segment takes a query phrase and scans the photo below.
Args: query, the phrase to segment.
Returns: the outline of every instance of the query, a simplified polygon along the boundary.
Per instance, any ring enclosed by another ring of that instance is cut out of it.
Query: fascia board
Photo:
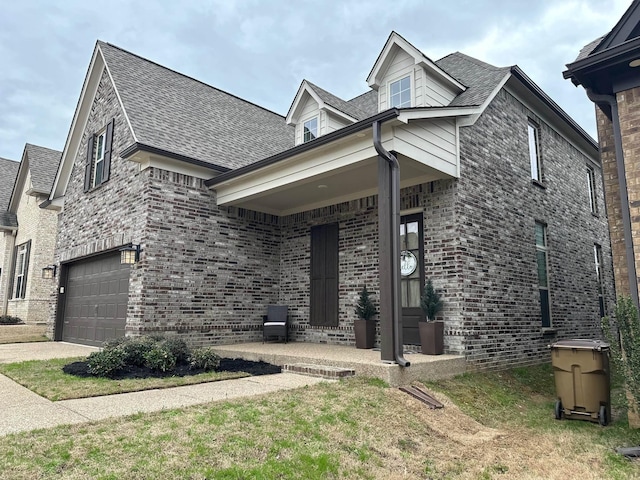
[[[25,183],[29,167],[28,166],[28,157],[26,148],[26,144],[25,146],[22,158],[19,167],[18,173],[16,179],[14,183],[12,192],[7,210],[12,213],[16,213],[20,200],[21,193]]]
[[[328,104],[324,103],[324,106],[320,109],[331,113],[353,123],[357,122],[358,120],[343,112]]]
[[[430,119],[444,117],[463,117],[481,113],[481,107],[450,107],[440,108],[426,107],[416,109],[400,110],[398,118],[399,121],[405,123],[409,123],[409,121],[417,120]]]

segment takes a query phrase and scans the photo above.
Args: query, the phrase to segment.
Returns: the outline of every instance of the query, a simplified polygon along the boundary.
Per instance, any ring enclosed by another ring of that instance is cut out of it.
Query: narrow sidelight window
[[[529,120],[528,127],[528,143],[530,160],[531,174],[532,179],[538,182],[542,182],[542,166],[539,149],[540,145],[539,138],[539,126]]]
[[[603,281],[602,266],[602,249],[600,245],[594,243],[594,256],[597,284],[598,299],[600,318],[604,317],[606,314],[606,309],[604,297]]]
[[[29,241],[15,247],[15,266],[12,292],[12,298],[25,298],[30,251],[31,241]]]
[[[318,137],[318,117],[315,117],[305,122],[304,123],[304,127],[303,142],[305,143],[314,139]]]
[[[536,253],[537,263],[538,283],[540,296],[542,327],[551,327],[550,297],[549,294],[548,267],[547,226],[544,223],[536,222],[535,227]]]
[[[595,173],[593,168],[587,165],[587,174],[588,190],[590,206],[590,210],[593,214],[597,214],[596,190],[595,181]]]

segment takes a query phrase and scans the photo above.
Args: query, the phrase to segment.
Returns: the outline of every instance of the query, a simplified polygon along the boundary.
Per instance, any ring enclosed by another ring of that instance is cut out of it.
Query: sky
[[[171,0],[110,0],[106,3],[83,0],[0,0],[0,157],[20,160],[26,142],[59,150],[63,150],[96,40],[101,39],[285,116],[303,78],[346,100],[369,90],[365,80],[392,30],[396,31],[434,61],[457,50],[499,67],[516,64],[594,138],[596,134],[594,107],[583,90],[561,76],[566,64],[572,62],[584,45],[609,32],[629,6],[632,0],[319,0]]]

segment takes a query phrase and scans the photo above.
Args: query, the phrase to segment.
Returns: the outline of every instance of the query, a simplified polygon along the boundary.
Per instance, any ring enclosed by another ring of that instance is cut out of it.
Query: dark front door
[[[338,224],[327,224],[311,228],[311,260],[310,325],[315,326],[338,326],[338,247],[339,241]]]
[[[402,309],[403,343],[416,345],[420,344],[418,329],[418,322],[425,317],[420,305],[420,297],[422,288],[424,284],[424,258],[423,235],[423,214],[419,213],[402,217],[400,226],[401,274],[401,303]]]
[[[73,263],[68,266],[62,329],[62,340],[75,343],[99,346],[106,340],[124,336],[127,310],[130,266],[120,264],[120,254],[116,252]]]

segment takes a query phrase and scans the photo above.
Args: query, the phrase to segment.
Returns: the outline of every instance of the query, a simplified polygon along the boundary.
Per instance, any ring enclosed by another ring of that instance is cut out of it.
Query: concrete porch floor
[[[263,361],[281,366],[295,364],[310,364],[344,368],[354,370],[355,374],[379,378],[385,381],[392,387],[408,385],[415,381],[426,380],[435,380],[451,377],[465,372],[466,364],[463,356],[447,355],[430,356],[417,353],[404,354],[405,359],[412,363],[409,367],[403,368],[396,364],[389,364],[381,362],[379,350],[357,349],[353,346],[345,346],[296,342],[284,343],[257,343],[250,343],[215,346],[215,350],[223,356],[255,361]]]

